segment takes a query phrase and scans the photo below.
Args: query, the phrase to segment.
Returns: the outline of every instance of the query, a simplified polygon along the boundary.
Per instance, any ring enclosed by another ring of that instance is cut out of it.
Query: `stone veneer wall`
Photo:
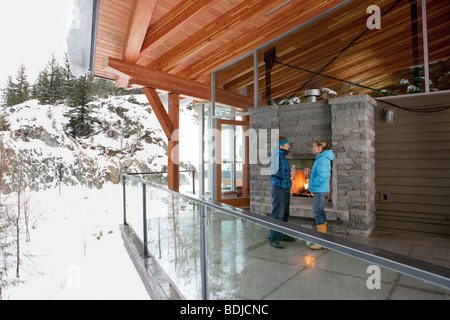
[[[332,164],[333,208],[326,208],[331,232],[342,232],[364,236],[368,236],[373,231],[375,224],[375,157],[374,142],[375,138],[374,123],[374,107],[376,103],[369,95],[338,98],[298,105],[270,106],[250,109],[250,127],[254,129],[267,129],[269,137],[271,129],[279,129],[279,134],[287,137],[292,142],[289,158],[304,158],[312,155],[311,150],[313,141],[320,139],[330,142],[336,157]],[[270,214],[271,209],[270,176],[261,175],[261,167],[268,167],[259,163],[250,165],[250,205],[253,212],[265,214]],[[291,204],[291,216],[301,217],[300,222],[312,224],[312,209],[310,205],[298,205],[293,198]],[[259,133],[258,148],[265,146],[270,151],[270,136],[267,140],[265,135]],[[251,152],[255,151],[255,145]]]

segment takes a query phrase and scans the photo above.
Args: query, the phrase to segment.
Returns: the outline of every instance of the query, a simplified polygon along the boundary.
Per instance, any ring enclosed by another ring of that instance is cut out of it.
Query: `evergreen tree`
[[[40,104],[46,104],[50,100],[49,95],[49,77],[47,67],[44,70],[39,73],[38,78],[32,89],[32,97],[36,99],[38,99]]]
[[[69,92],[67,98],[67,105],[72,108],[81,106],[85,106],[89,103],[95,99],[93,92],[93,83],[94,79],[93,79],[92,75],[87,75],[71,80],[69,83]]]
[[[3,93],[3,105],[7,106],[11,106],[22,103],[26,101],[30,98],[30,85],[27,78],[24,65],[22,64],[16,75],[16,83],[13,81],[11,76],[8,77],[7,85],[5,89],[2,89]]]
[[[102,99],[106,98],[110,95],[114,95],[118,88],[115,87],[115,83],[113,81],[105,79],[101,79],[97,78],[98,79],[94,79],[93,86],[93,94],[97,97]]]
[[[58,63],[53,55],[51,59],[44,70],[39,73],[38,79],[33,89],[33,96],[39,100],[40,104],[47,104],[54,105],[60,103],[64,100],[65,88],[65,82],[63,69]]]
[[[2,96],[3,100],[3,104],[1,105],[7,106],[11,106],[15,105],[16,97],[15,85],[12,80],[12,78],[13,77],[9,76],[8,77],[6,88],[2,89],[3,94]]]
[[[64,98],[67,99],[69,98],[71,88],[72,84],[71,83],[75,78],[71,70],[70,64],[67,53],[65,53],[64,60],[64,67],[61,68],[62,73],[64,81]]]
[[[16,91],[18,103],[21,103],[26,101],[29,100],[30,96],[30,85],[28,81],[27,80],[27,76],[25,72],[25,68],[23,64],[22,64],[17,74],[16,79],[17,83],[16,85],[17,91]]]
[[[71,109],[63,116],[69,118],[68,125],[71,134],[81,137],[85,137],[91,134],[93,130],[93,126],[96,122],[99,123],[99,121],[96,117],[92,116],[94,106],[88,104],[95,98],[92,93],[93,83],[93,78],[90,74],[86,76],[75,79],[70,82],[70,88],[67,103]]]

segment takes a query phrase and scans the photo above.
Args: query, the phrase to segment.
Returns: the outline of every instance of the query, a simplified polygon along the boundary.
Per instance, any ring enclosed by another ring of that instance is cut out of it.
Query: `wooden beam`
[[[222,89],[216,87],[216,102],[222,103],[231,106],[240,107],[238,108],[244,109],[253,108],[253,103],[254,103],[252,98],[248,98],[244,96],[237,94],[231,92],[226,90]],[[211,100],[210,95],[208,100],[209,101]]]
[[[129,20],[126,39],[124,45],[122,55],[122,59],[127,62],[135,63],[137,60],[143,44],[153,13],[157,0],[134,0],[132,11],[130,15]]]
[[[139,60],[147,55],[150,51],[171,37],[194,19],[198,17],[205,12],[209,10],[222,0],[198,0],[194,1],[190,0],[184,0],[173,8],[173,9],[162,17],[149,28],[136,64],[140,64]]]
[[[103,68],[107,71],[119,76],[127,76],[133,79],[130,83],[180,94],[208,101],[211,101],[211,92],[210,85],[193,81],[172,75],[168,73],[149,69],[146,67],[126,62],[125,61],[109,57],[104,60],[103,64]],[[253,99],[218,88],[216,90],[216,100],[217,102],[245,109],[253,107]]]
[[[167,138],[171,140],[174,129],[174,125],[170,117],[167,113],[155,89],[149,88],[143,88],[143,90],[162,128]]]
[[[179,94],[175,93],[169,93],[169,113],[167,113],[155,89],[149,88],[143,88],[143,90],[150,103],[155,114],[168,140],[168,187],[173,190],[179,191],[179,113]]]
[[[122,53],[122,60],[132,63],[136,62],[142,47],[146,34],[157,0],[134,0],[128,22],[127,32],[123,46]],[[116,78],[116,86],[121,87],[128,87],[130,78],[131,77],[122,75]]]
[[[179,126],[179,94],[173,93],[169,93],[169,117],[172,122],[174,131],[171,137],[168,142],[168,187],[173,190],[179,191]]]
[[[127,88],[129,87],[129,83],[130,79],[128,76],[122,75],[124,76],[116,76],[115,79],[115,86],[118,88]]]

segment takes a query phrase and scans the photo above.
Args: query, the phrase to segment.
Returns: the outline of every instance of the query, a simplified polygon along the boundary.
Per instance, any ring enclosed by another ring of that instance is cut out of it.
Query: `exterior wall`
[[[266,147],[270,151],[270,133],[270,129],[279,129],[279,135],[287,136],[292,144],[289,158],[298,158],[313,157],[311,150],[313,141],[320,139],[330,142],[337,158],[333,161],[333,208],[326,208],[328,218],[333,232],[343,232],[365,236],[369,235],[374,228],[375,216],[375,206],[374,202],[375,192],[374,130],[373,107],[377,104],[368,95],[333,99],[297,105],[279,106],[270,106],[250,109],[250,128],[258,130],[258,148]],[[250,166],[250,199],[251,211],[269,215],[271,211],[270,176],[261,174],[261,169],[269,165],[262,165],[258,156],[258,163]],[[311,205],[300,205],[292,198],[291,205],[291,217],[301,217],[300,222],[309,224],[313,222]],[[268,135],[263,135],[259,129],[267,129]],[[251,152],[257,152],[254,145]]]
[[[401,230],[450,236],[450,109],[428,113],[407,111],[379,101],[375,113],[376,141],[376,190],[376,208],[377,228],[392,230]],[[418,94],[382,99],[411,109],[432,110],[437,107],[446,106],[450,100],[450,91],[427,94]],[[384,109],[394,110],[394,123],[386,123],[384,115]]]

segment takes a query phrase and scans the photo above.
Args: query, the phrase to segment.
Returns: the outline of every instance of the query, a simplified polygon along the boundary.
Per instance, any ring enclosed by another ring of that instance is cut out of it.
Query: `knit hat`
[[[284,137],[280,137],[280,139],[277,145],[279,147],[290,142],[289,141],[288,139]],[[281,139],[282,138],[284,139]]]

